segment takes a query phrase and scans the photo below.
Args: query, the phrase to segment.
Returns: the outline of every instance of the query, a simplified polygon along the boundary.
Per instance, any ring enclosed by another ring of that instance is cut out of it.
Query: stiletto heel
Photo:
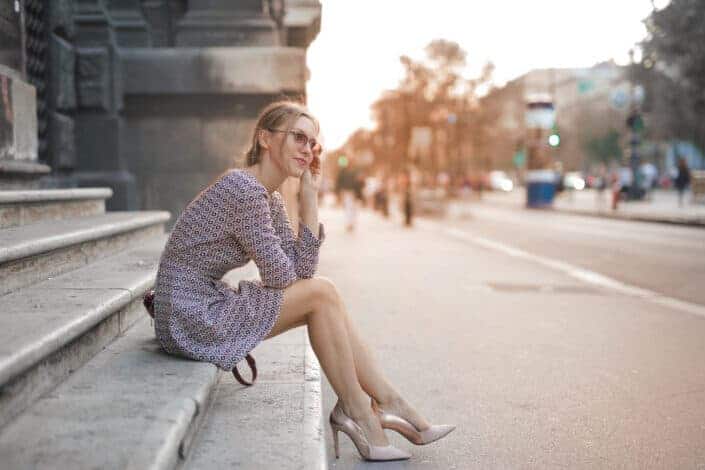
[[[428,429],[421,431],[416,428],[412,423],[401,417],[381,409],[374,399],[371,400],[373,410],[377,415],[383,429],[390,429],[400,434],[415,445],[424,445],[429,444],[438,440],[445,436],[455,429],[455,425],[431,425]]]
[[[366,460],[377,461],[406,460],[412,455],[391,445],[385,446],[372,446],[367,439],[361,427],[353,420],[346,415],[338,402],[331,412],[329,419],[330,424],[334,434],[334,443],[336,458],[339,458],[339,442],[337,432],[341,431],[347,435],[353,442],[360,455]]]
[[[339,446],[338,433],[338,429],[334,428],[332,428],[334,441],[334,446],[336,459],[339,458]]]

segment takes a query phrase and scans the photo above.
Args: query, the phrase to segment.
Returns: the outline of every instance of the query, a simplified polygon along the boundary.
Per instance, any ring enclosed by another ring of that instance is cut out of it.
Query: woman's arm
[[[325,237],[323,225],[319,223],[317,230],[311,231],[309,225],[302,219],[299,224],[299,233],[298,238],[295,237],[280,194],[275,192],[272,199],[272,212],[273,224],[277,234],[281,238],[283,250],[294,265],[296,273],[299,278],[311,278],[317,269],[319,249]],[[317,223],[309,219],[309,223]],[[307,210],[313,209],[310,206]]]
[[[321,178],[320,171],[313,173],[307,168],[302,175],[300,179],[299,208],[302,221],[309,229],[312,233],[318,235],[318,230],[319,226],[318,219],[318,194]]]
[[[304,195],[303,192],[300,198],[300,213],[301,221],[307,226],[310,231],[318,237],[318,230],[319,226],[318,215],[318,201],[317,194],[311,195]]]
[[[282,241],[275,231],[269,209],[266,192],[255,189],[248,188],[244,191],[240,188],[236,188],[231,201],[235,202],[227,205],[230,209],[226,222],[226,228],[238,242],[249,258],[253,260],[258,268],[262,282],[266,286],[283,289],[298,279],[294,264],[283,250]]]

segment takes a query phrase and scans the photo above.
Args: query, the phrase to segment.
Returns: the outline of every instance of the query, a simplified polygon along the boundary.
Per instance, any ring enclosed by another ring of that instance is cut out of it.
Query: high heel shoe
[[[339,448],[338,431],[341,431],[350,437],[361,456],[366,460],[377,461],[406,460],[412,455],[391,445],[385,446],[372,446],[367,439],[361,427],[353,420],[346,415],[338,402],[330,413],[329,421],[333,432],[334,444],[336,458],[339,458]]]
[[[455,429],[455,425],[431,425],[428,429],[421,431],[416,428],[412,423],[401,417],[381,409],[374,399],[371,399],[372,407],[379,419],[383,429],[390,429],[397,432],[416,445],[425,445],[437,441],[448,434]]]

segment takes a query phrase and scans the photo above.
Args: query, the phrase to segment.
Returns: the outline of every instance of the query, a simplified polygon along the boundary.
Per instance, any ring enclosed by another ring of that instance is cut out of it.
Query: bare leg
[[[339,398],[344,412],[362,427],[372,446],[388,446],[389,442],[370,406],[369,398],[358,381],[352,350],[345,323],[342,302],[334,285],[328,280],[321,278],[299,280],[284,290],[284,297],[279,317],[267,338],[275,336],[289,329],[306,323],[312,347],[330,384]]]
[[[431,425],[409,405],[385,377],[352,321],[342,301],[338,298],[331,310],[336,311],[335,316],[343,319],[350,348],[352,353],[358,386],[362,388],[366,394],[375,399],[383,409],[396,414],[408,420],[420,430],[425,430]],[[313,280],[302,280],[304,288],[297,282],[285,291],[285,297],[280,317],[267,338],[271,338],[288,330],[309,323],[309,336],[320,362],[323,362],[313,342],[310,320],[305,313],[307,308],[313,308],[308,299],[312,295],[305,293],[312,290],[305,284],[318,282],[331,283],[321,277]],[[334,389],[333,380],[329,375],[322,363],[325,373]],[[336,390],[337,395],[345,402],[340,393]],[[344,411],[348,411],[344,406]]]
[[[431,424],[419,414],[412,406],[408,404],[385,377],[367,346],[363,341],[357,329],[343,305],[343,316],[345,320],[348,334],[354,357],[355,367],[359,383],[368,395],[376,400],[384,410],[398,415],[408,420],[420,430],[426,430]]]

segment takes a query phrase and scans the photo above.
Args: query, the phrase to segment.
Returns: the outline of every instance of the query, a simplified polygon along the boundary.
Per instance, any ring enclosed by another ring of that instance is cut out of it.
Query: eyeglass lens
[[[316,139],[310,138],[305,134],[297,131],[293,131],[295,142],[300,145],[308,145],[311,150],[313,150],[317,143]]]

